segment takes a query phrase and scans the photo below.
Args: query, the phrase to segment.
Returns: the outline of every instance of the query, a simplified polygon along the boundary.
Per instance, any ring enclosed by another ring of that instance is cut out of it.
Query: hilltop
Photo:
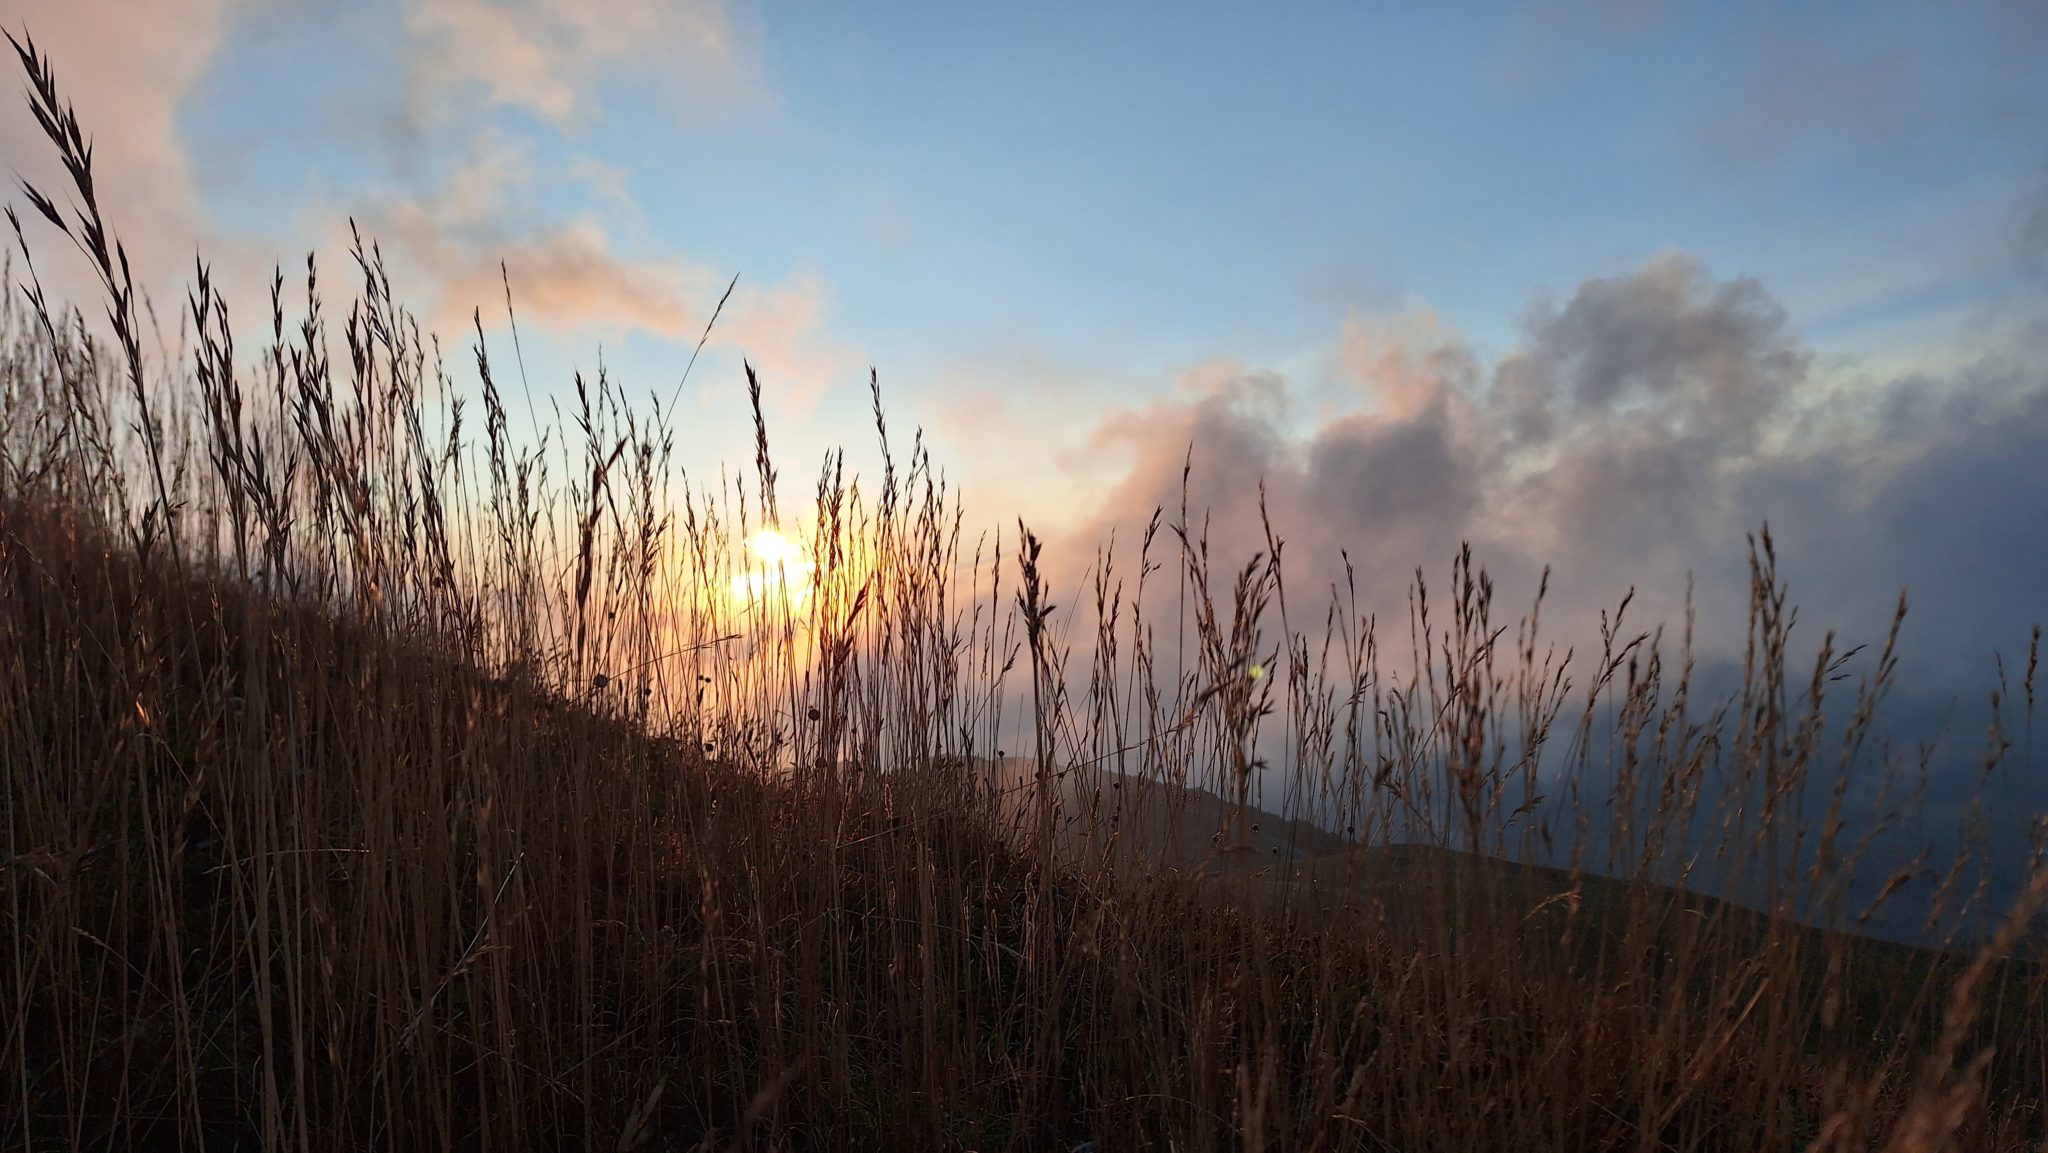
[[[71,185],[33,202],[106,293],[66,312],[31,277],[0,320],[0,1148],[466,1150],[1096,1150],[1988,1151],[2038,1150],[2048,1131],[2048,980],[2000,960],[2048,896],[2041,871],[1987,948],[1962,959],[1822,933],[1693,894],[1411,845],[1373,845],[1156,782],[1247,763],[1266,724],[1322,751],[1293,783],[1328,800],[1398,791],[1446,843],[1495,844],[1536,765],[1556,764],[1567,785],[1623,779],[1660,799],[1652,830],[1708,826],[1713,846],[1786,883],[1798,859],[1756,846],[1833,841],[1839,828],[1782,801],[1854,764],[1893,668],[1888,646],[1842,727],[1786,655],[1791,622],[1768,533],[1752,549],[1752,648],[1735,747],[1686,705],[1691,666],[1647,636],[1568,673],[1540,655],[1533,611],[1508,653],[1485,571],[1461,549],[1448,591],[1409,668],[1385,660],[1368,616],[1283,610],[1280,550],[1220,559],[1184,514],[1132,580],[1174,569],[1180,636],[1137,618],[1145,590],[1100,589],[1094,617],[1058,606],[1032,532],[978,546],[925,449],[894,457],[877,377],[869,377],[882,470],[864,486],[832,458],[800,514],[779,482],[756,373],[747,371],[753,474],[694,479],[671,465],[670,412],[641,410],[605,375],[577,380],[561,425],[514,436],[479,324],[473,394],[455,390],[369,241],[354,245],[355,298],[331,327],[314,268],[295,324],[278,290],[266,348],[237,354],[224,301],[201,266],[180,352],[149,358],[119,236],[95,200],[94,157],[45,60],[23,44],[32,102]],[[1132,774],[1068,773],[1044,784],[1012,760],[975,760],[1023,723],[1056,767],[1131,727],[1174,737],[1131,750]],[[809,560],[801,591],[748,584],[742,547],[766,528]],[[1609,839],[1653,858],[1655,833],[1615,818]],[[1637,807],[1592,795],[1555,830]],[[1582,701],[1581,740],[1543,757]]]

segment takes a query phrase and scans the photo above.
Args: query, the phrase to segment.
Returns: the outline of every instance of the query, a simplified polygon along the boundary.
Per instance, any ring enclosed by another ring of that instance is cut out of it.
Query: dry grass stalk
[[[1128,586],[1106,548],[1091,590],[1052,590],[1033,534],[974,538],[921,442],[897,458],[872,379],[883,472],[874,492],[828,460],[805,522],[784,512],[754,372],[755,476],[688,477],[671,466],[670,410],[637,410],[605,375],[577,381],[570,427],[515,436],[477,318],[480,437],[433,349],[398,303],[376,247],[359,239],[340,356],[310,261],[297,325],[275,278],[268,347],[246,360],[204,268],[188,303],[196,349],[151,371],[139,354],[126,261],[93,199],[91,155],[44,58],[20,42],[32,102],[74,184],[72,218],[38,192],[31,204],[80,248],[107,295],[113,356],[41,293],[20,221],[25,291],[0,309],[0,840],[1,1147],[270,1149],[774,1148],[1439,1150],[2040,1149],[2048,1043],[2039,960],[2022,958],[2044,879],[1975,957],[1886,945],[1802,926],[1791,915],[1860,924],[1849,884],[1911,779],[1879,740],[1881,701],[1896,672],[1889,639],[1844,722],[1823,705],[1845,658],[1824,648],[1802,679],[1770,536],[1755,541],[1747,677],[1730,699],[1700,701],[1691,644],[1607,618],[1592,662],[1550,646],[1535,605],[1509,638],[1469,549],[1453,562],[1447,607],[1417,572],[1404,668],[1346,587],[1302,630],[1277,541],[1230,569],[1187,508],[1153,517]],[[803,540],[803,596],[735,594],[746,539],[766,525]],[[1878,904],[1928,887],[1926,861],[1871,865]],[[1946,866],[1938,913],[1970,901],[1968,858]],[[1866,775],[1884,777],[1874,821],[1850,811]],[[1255,809],[1261,785],[1285,784],[1285,815]],[[1701,894],[1757,893],[1769,917]]]

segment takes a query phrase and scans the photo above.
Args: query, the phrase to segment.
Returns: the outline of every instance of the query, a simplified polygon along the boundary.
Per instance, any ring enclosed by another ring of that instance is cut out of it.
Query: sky
[[[1937,693],[1976,694],[2048,602],[2048,6],[1564,2],[1442,5],[1336,4],[727,5],[716,0],[159,0],[5,0],[0,23],[36,38],[96,139],[105,198],[155,299],[180,301],[201,253],[254,318],[274,266],[296,278],[310,249],[340,285],[351,220],[375,239],[460,377],[475,311],[496,354],[505,354],[504,263],[533,389],[559,399],[598,365],[636,397],[669,398],[721,292],[739,278],[676,411],[681,461],[700,476],[753,455],[741,357],[759,368],[782,476],[804,479],[831,446],[873,471],[867,375],[878,374],[894,431],[920,427],[976,526],[1033,525],[1070,588],[1111,533],[1128,544],[1157,505],[1178,505],[1183,461],[1220,553],[1262,548],[1261,496],[1310,587],[1334,577],[1341,548],[1390,607],[1419,563],[1438,572],[1468,539],[1518,603],[1549,563],[1562,614],[1586,620],[1636,584],[1640,617],[1674,619],[1690,582],[1725,656],[1740,648],[1747,534],[1768,522],[1815,626],[1876,640],[1903,586],[1916,605],[1907,651]],[[48,182],[50,161],[20,103],[0,111],[0,152],[15,175]]]

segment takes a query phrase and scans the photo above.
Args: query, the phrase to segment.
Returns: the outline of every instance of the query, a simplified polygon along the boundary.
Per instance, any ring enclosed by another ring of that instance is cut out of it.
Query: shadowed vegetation
[[[1127,578],[1105,560],[1088,589],[1049,590],[1034,536],[974,535],[920,443],[899,458],[874,391],[883,471],[870,489],[829,459],[801,515],[784,512],[754,376],[753,476],[700,483],[671,463],[671,414],[580,376],[561,426],[515,432],[478,319],[468,389],[399,304],[374,243],[357,241],[348,312],[331,312],[311,260],[249,329],[198,268],[173,351],[150,357],[125,258],[93,195],[93,158],[46,62],[22,43],[31,101],[72,181],[60,197],[32,189],[0,323],[0,1148],[632,1149],[1311,1150],[2031,1150],[2047,1137],[2048,1007],[2031,932],[2048,891],[2040,861],[1998,932],[1967,950],[1916,949],[1853,935],[1869,904],[1918,883],[1951,915],[1971,898],[1967,838],[1956,861],[1876,861],[1864,849],[1912,784],[1880,739],[1891,646],[1845,691],[1838,649],[1796,668],[1769,536],[1756,542],[1747,677],[1730,699],[1696,700],[1688,647],[1608,621],[1590,659],[1496,624],[1490,583],[1469,554],[1455,561],[1447,605],[1417,579],[1405,666],[1347,600],[1289,603],[1279,545],[1220,573],[1189,510],[1156,516]],[[72,312],[45,296],[34,261],[49,238],[101,285],[104,307]],[[770,526],[802,546],[801,597],[749,566],[743,544]]]

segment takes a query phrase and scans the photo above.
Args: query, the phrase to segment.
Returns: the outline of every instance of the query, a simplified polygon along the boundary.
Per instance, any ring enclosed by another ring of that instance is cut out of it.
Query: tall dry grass
[[[974,536],[920,442],[898,458],[875,390],[883,472],[870,489],[829,459],[801,516],[784,510],[753,372],[753,475],[694,484],[671,460],[671,413],[578,377],[565,426],[518,437],[477,321],[475,410],[396,297],[375,244],[357,240],[348,312],[330,313],[315,269],[271,288],[267,345],[238,349],[227,303],[199,267],[175,350],[151,360],[124,255],[95,198],[92,155],[44,57],[20,43],[31,102],[71,180],[62,197],[33,190],[0,323],[0,876],[0,1146],[25,1149],[979,1149],[1375,1150],[2042,1149],[2048,1055],[2039,961],[2018,955],[2048,891],[2038,858],[2018,905],[1973,956],[1884,945],[1802,923],[1856,924],[1849,879],[1875,876],[1884,895],[1933,868],[1949,910],[1969,898],[1967,862],[1873,860],[1846,799],[1869,773],[1912,787],[1878,744],[1891,647],[1835,713],[1839,652],[1795,668],[1770,538],[1757,541],[1746,679],[1731,699],[1696,701],[1689,645],[1604,622],[1602,652],[1572,660],[1545,643],[1533,610],[1510,635],[1469,552],[1438,599],[1418,577],[1405,664],[1346,596],[1310,612],[1284,585],[1279,542],[1244,563],[1213,557],[1188,509],[1153,519],[1135,573],[1100,564],[1091,589],[1052,589],[1032,534]],[[765,525],[802,538],[815,563],[800,596],[737,596],[744,542]],[[50,301],[33,260],[53,238],[102,283],[104,318]],[[1290,842],[1340,847],[1297,861],[1248,802],[1284,785]]]

